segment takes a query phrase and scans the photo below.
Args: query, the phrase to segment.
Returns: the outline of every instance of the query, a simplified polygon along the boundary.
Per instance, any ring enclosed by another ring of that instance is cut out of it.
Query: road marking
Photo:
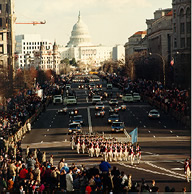
[[[88,119],[89,129],[89,133],[92,133],[92,125],[91,120],[90,109],[91,108],[87,107]]]
[[[86,100],[88,104],[88,97],[86,97]]]
[[[185,175],[184,174],[180,174],[170,170],[166,169],[162,167],[157,166],[149,162],[144,162],[147,164],[155,168],[157,168],[163,171],[169,172],[169,173],[181,176],[181,177],[185,177]]]
[[[171,168],[171,170],[174,170],[183,171],[183,168]]]
[[[182,175],[177,173],[178,175],[175,174],[175,172],[171,171],[172,173],[171,174],[163,173],[156,171],[152,170],[154,171],[143,168],[135,166],[127,165],[126,164],[121,162],[122,163],[118,162],[119,165],[124,166],[129,168],[133,168],[139,170],[147,172],[154,174],[157,174],[171,177],[175,177],[176,178],[185,180],[186,178],[182,176]],[[168,170],[166,169],[166,171],[170,171]],[[147,163],[148,165],[148,162]]]

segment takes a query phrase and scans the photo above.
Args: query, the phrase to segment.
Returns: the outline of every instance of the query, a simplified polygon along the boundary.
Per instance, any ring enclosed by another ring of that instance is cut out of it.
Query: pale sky
[[[108,46],[112,46],[116,44],[125,44],[128,40],[128,38],[138,31],[147,30],[146,19],[154,19],[154,12],[160,8],[164,9],[172,7],[172,0],[15,0],[15,13],[17,18],[16,22],[21,22],[42,21],[46,20],[46,24],[37,25],[35,26],[27,24],[28,25],[23,25],[15,24],[15,35],[24,34],[40,34],[42,38],[52,41],[56,40],[58,44],[65,46],[69,40],[73,26],[77,22],[79,10],[81,12],[82,20],[88,27],[92,39],[92,43],[97,44],[102,44]]]

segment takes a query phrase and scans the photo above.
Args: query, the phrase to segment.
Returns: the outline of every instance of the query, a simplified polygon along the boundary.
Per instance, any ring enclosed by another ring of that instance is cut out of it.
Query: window
[[[187,33],[191,33],[191,22],[187,22],[186,25],[186,29]]]
[[[185,32],[185,28],[184,23],[180,23],[180,34],[184,34]]]
[[[181,48],[184,48],[185,46],[185,38],[181,38],[180,45]]]
[[[176,32],[176,23],[174,23],[174,32]]]
[[[184,16],[184,10],[182,8],[180,11],[180,18],[183,18]]]
[[[187,47],[190,48],[191,48],[191,38],[189,36],[187,39]]]
[[[190,8],[187,8],[186,15],[187,18],[191,18],[191,12]]]
[[[2,4],[0,4],[0,13],[2,13]]]
[[[7,14],[9,9],[8,8],[8,4],[6,4],[6,12]]]
[[[0,18],[0,29],[2,26],[2,18]]]
[[[3,33],[0,33],[0,41],[3,41]]]
[[[0,45],[0,54],[3,54],[3,45]]]

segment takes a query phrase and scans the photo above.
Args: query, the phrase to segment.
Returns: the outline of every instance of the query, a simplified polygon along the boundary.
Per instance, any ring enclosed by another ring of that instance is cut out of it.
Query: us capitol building
[[[66,47],[62,47],[58,48],[61,55],[61,60],[67,58],[70,60],[75,57],[77,63],[84,65],[87,69],[90,67],[98,67],[106,60],[120,60],[124,59],[125,55],[124,45],[117,45],[113,47],[112,46],[108,46],[96,45],[92,44],[91,39],[87,25],[83,22],[79,11],[78,21],[73,27],[70,38],[69,42],[67,43]]]

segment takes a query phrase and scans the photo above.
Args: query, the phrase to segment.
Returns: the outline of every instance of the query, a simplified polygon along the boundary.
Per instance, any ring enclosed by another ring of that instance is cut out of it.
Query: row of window
[[[181,39],[180,37],[180,48],[187,48],[185,47],[190,48],[191,48],[191,37],[187,37],[186,40],[183,36]],[[177,48],[178,44],[177,46],[177,41],[175,37],[174,42],[174,48]]]
[[[47,45],[49,43],[45,42],[23,42],[23,45],[41,45],[39,46],[43,45]]]

